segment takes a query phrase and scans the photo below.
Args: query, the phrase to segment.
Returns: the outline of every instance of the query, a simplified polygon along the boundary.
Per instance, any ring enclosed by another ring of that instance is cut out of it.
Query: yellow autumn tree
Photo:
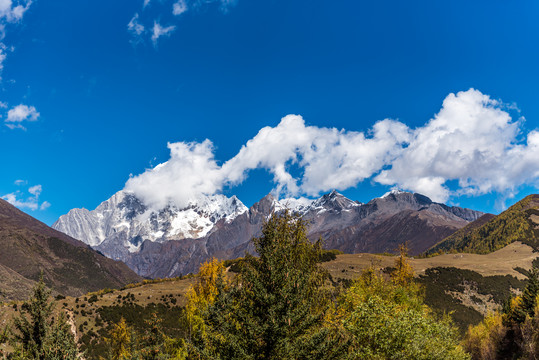
[[[120,360],[132,358],[131,357],[132,333],[131,329],[127,324],[124,318],[122,317],[119,323],[113,325],[110,335],[111,336],[108,340],[110,346],[111,356],[111,360]]]
[[[412,283],[413,278],[414,274],[412,266],[409,263],[407,259],[407,254],[408,250],[405,244],[401,244],[399,247],[399,255],[395,262],[395,269],[391,275],[392,280],[395,285],[405,287]]]
[[[500,345],[507,330],[503,324],[503,318],[501,313],[496,312],[494,313],[489,313],[482,322],[475,326],[471,325],[468,329],[463,344],[466,351],[470,353],[473,359],[496,360]]]
[[[225,269],[223,262],[218,261],[215,257],[202,264],[200,268],[197,283],[190,287],[186,295],[188,300],[182,317],[182,321],[188,330],[187,338],[191,340],[193,336],[206,337],[206,331],[203,314],[210,304],[214,302],[218,292],[217,283],[219,279],[226,282]]]

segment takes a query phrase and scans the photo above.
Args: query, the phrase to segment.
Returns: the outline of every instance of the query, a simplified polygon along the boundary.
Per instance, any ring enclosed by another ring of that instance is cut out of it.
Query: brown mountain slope
[[[20,300],[27,299],[31,292],[36,282],[26,278],[14,271],[7,267],[0,265],[0,303],[9,300]]]
[[[117,287],[142,279],[122,263],[109,259],[90,248],[85,244],[53,229],[24,213],[5,201],[0,199],[0,265],[13,271],[30,280],[37,280],[42,272],[48,286],[60,293],[76,296],[91,291],[107,287]],[[4,292],[13,291],[13,287],[6,277],[5,281],[0,280],[0,286]]]

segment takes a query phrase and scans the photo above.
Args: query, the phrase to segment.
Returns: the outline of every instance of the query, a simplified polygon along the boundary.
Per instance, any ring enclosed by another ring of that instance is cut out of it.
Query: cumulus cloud
[[[159,23],[155,22],[152,30],[152,34],[151,39],[155,47],[156,44],[157,46],[157,41],[160,37],[165,36],[170,36],[171,33],[175,30],[176,26],[173,25],[164,27],[159,24]]]
[[[4,62],[7,57],[6,50],[6,46],[2,43],[0,43],[0,75],[3,71],[4,67]],[[1,80],[1,75],[0,78]],[[1,35],[1,31],[0,33]]]
[[[44,201],[40,206],[40,210],[44,210],[48,209],[51,205],[51,203],[47,201]]]
[[[539,164],[535,131],[530,132],[526,142],[519,142],[518,138],[521,131],[522,119],[513,120],[504,104],[474,89],[447,96],[439,113],[424,126],[415,130],[408,146],[403,149],[399,157],[392,163],[391,168],[382,171],[374,180],[387,185],[395,185],[410,190],[424,193],[439,201],[445,201],[454,195],[477,195],[493,192],[510,192],[527,181],[536,181]],[[452,190],[446,183],[452,180],[458,181],[458,190]]]
[[[28,189],[28,192],[38,198],[42,191],[42,186],[40,185],[36,185],[31,187]]]
[[[20,190],[1,196],[0,198],[21,209],[28,209],[33,211],[40,210],[45,210],[51,206],[51,205],[48,201],[44,201],[40,204],[39,198],[42,191],[42,185],[36,185],[28,188],[26,193]],[[22,180],[18,180],[14,183],[19,186],[26,185],[28,181]]]
[[[209,139],[199,143],[168,143],[171,155],[169,160],[128,180],[125,189],[134,193],[150,206],[160,208],[172,201],[182,207],[197,196],[213,194],[242,183],[253,169],[265,169],[273,175],[276,194],[280,196],[315,196],[332,189],[345,190],[367,180],[424,194],[437,201],[445,201],[454,196],[473,196],[494,192],[509,196],[523,184],[539,186],[539,130],[524,132],[524,118],[513,119],[509,112],[515,112],[514,106],[508,106],[474,89],[449,95],[443,102],[441,110],[423,126],[413,129],[401,122],[388,119],[376,122],[366,133],[305,125],[304,119],[298,115],[287,115],[276,127],[265,127],[244,145],[234,157],[219,165],[214,157],[213,145]]]
[[[14,107],[7,112],[7,117],[4,121],[6,126],[11,129],[19,128],[25,130],[27,129],[21,124],[26,121],[31,122],[37,121],[40,115],[34,106],[29,106],[21,104]]]
[[[225,12],[225,13],[229,11],[229,9],[237,5],[238,1],[239,0],[219,0],[220,6],[221,11]]]
[[[168,143],[171,155],[168,161],[148,170],[141,175],[130,178],[124,189],[134,193],[150,207],[161,208],[170,202],[180,206],[186,206],[190,200],[195,199],[200,195],[209,195],[220,191],[226,186],[235,186],[246,179],[250,170],[262,168],[272,172],[276,186],[275,191],[278,195],[295,196],[302,194],[314,195],[333,188],[344,189],[357,184],[391,161],[401,146],[410,136],[408,129],[403,124],[389,120],[377,122],[368,134],[334,129],[306,126],[302,116],[290,115],[283,118],[277,127],[265,127],[242,147],[238,154],[221,166],[215,161],[212,142],[207,140],[201,143]],[[289,169],[293,164],[303,168],[304,173],[301,179],[296,179]]]
[[[332,128],[321,128],[313,126],[306,126],[302,117],[297,115],[288,115],[282,119],[279,125],[274,128],[268,127],[261,129],[259,133],[244,146],[236,156],[225,163],[222,170],[226,175],[227,182],[233,185],[240,183],[245,179],[249,170],[260,168],[267,169],[273,174],[277,193],[295,196],[299,194],[315,195],[322,191],[333,189],[346,189],[369,177],[375,172],[390,162],[410,136],[408,129],[404,124],[390,120],[384,120],[376,123],[368,133],[339,130]],[[301,179],[295,179],[288,169],[292,165],[297,165],[304,171]]]
[[[186,143],[180,142],[167,144],[170,151],[170,160],[146,171],[142,174],[131,178],[127,181],[125,189],[136,194],[147,206],[159,209],[172,202],[180,206],[186,206],[188,202],[202,194],[210,195],[221,190],[223,183],[222,174],[218,165],[214,158],[212,141],[206,140],[201,143]]]
[[[7,56],[6,51],[7,47],[2,41],[4,40],[6,33],[6,26],[9,24],[17,23],[21,21],[25,13],[29,8],[32,3],[30,0],[26,1],[21,1],[16,4],[14,4],[12,0],[0,0],[0,75],[4,67],[4,62]]]

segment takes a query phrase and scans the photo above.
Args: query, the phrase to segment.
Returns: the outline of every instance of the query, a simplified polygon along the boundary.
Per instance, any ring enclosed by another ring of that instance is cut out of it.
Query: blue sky
[[[365,202],[395,187],[423,193],[441,201],[496,213],[527,194],[537,192],[539,173],[539,101],[539,3],[535,1],[343,1],[161,0],[76,2],[39,0],[28,1],[0,0],[0,21],[4,29],[1,51],[0,195],[49,225],[73,207],[93,208],[126,185],[151,203],[215,192],[238,196],[248,207],[272,190],[282,196],[315,196],[336,188],[351,198]],[[158,164],[167,162],[161,170],[152,169]]]

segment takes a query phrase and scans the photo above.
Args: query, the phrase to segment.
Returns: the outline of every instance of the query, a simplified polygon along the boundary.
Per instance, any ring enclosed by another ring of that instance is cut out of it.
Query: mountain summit
[[[399,191],[394,191],[365,204],[351,200],[336,191],[324,195],[318,199],[290,199],[278,200],[269,194],[248,209],[235,197],[228,198],[222,195],[209,196],[193,201],[186,208],[178,208],[172,204],[159,211],[150,210],[132,194],[120,191],[92,211],[76,208],[60,218],[53,227],[88,244],[112,258],[123,261],[140,275],[148,277],[169,277],[196,271],[200,263],[214,255],[222,259],[243,256],[246,251],[254,252],[250,242],[251,238],[259,235],[261,227],[271,214],[286,209],[301,215],[309,222],[308,236],[313,240],[322,237],[326,248],[337,249],[350,253],[365,252],[394,252],[401,243],[407,242],[412,254],[421,253],[444,238],[483,215],[479,212],[432,202],[427,196]]]
[[[171,240],[180,240],[188,238],[201,238],[206,236],[218,221],[222,220],[229,221],[248,210],[235,196],[228,198],[222,195],[204,196],[190,202],[186,207],[179,208],[172,203],[157,212],[147,207],[133,194],[123,191],[119,191],[92,211],[85,209],[73,209],[67,214],[62,216],[53,224],[53,228],[70,235],[107,254],[112,254],[120,247],[132,253],[139,252],[144,240],[161,243]]]

